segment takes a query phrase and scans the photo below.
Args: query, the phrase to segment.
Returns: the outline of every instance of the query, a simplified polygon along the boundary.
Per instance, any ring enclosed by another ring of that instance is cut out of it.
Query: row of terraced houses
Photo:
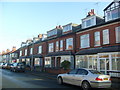
[[[82,23],[78,25],[79,24],[70,23],[66,25],[62,26],[61,25],[57,26],[53,29],[47,32],[47,34],[39,34],[38,37],[34,37],[33,39],[26,40],[26,42],[22,42],[20,48],[16,50],[16,49],[17,48],[13,47],[12,51],[6,50],[6,52],[3,51],[1,54],[2,62],[12,63],[15,62],[24,62],[28,68],[26,69],[29,69],[39,71],[44,71],[52,73],[63,73],[64,70],[61,67],[61,63],[65,60],[67,60],[71,62],[71,64],[70,69],[81,68],[97,69],[98,70],[105,73],[106,74],[110,74],[111,76],[115,76],[120,77],[120,1],[117,2],[113,1],[104,9],[104,17],[101,17],[95,14],[94,9],[91,9],[91,10],[86,17],[82,19]]]

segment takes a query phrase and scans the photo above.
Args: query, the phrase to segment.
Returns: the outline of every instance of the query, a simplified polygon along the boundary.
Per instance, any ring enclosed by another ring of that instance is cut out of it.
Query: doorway
[[[105,74],[107,74],[107,72],[109,69],[109,59],[105,58],[99,58],[100,66],[100,71],[104,73]]]

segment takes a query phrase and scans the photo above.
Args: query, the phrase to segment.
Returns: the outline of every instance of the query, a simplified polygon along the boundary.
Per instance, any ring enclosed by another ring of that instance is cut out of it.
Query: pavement
[[[49,73],[40,71],[27,71],[24,73],[34,75],[36,76],[43,77],[50,79],[52,79],[56,80],[57,78],[57,76],[58,74]]]

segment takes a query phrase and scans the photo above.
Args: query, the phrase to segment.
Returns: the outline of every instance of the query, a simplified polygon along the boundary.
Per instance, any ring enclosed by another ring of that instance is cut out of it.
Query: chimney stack
[[[38,38],[42,38],[43,36],[43,34],[39,34],[38,37]]]
[[[13,45],[12,51],[16,51],[16,47],[14,46]]]
[[[11,51],[8,49],[7,48],[6,53],[9,53]]]
[[[5,54],[5,51],[3,49],[2,54]]]
[[[91,9],[91,11],[87,13],[89,14],[86,16],[90,16],[95,15],[94,10],[95,9]]]

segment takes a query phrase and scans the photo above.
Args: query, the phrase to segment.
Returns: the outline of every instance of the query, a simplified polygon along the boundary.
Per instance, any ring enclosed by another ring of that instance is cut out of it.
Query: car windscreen
[[[102,73],[96,70],[88,70],[93,74],[102,74]]]

